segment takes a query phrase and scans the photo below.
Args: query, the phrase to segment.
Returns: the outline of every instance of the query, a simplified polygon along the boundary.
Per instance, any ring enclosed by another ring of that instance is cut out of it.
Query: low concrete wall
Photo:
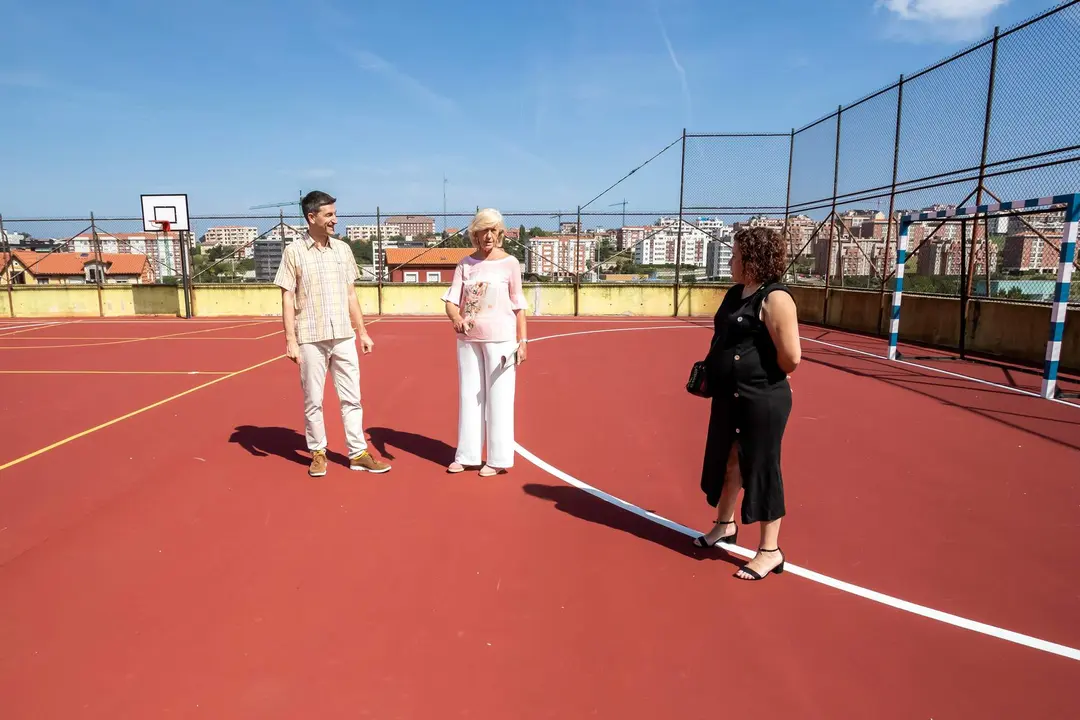
[[[0,294],[0,317],[81,317],[155,315],[182,316],[184,307],[182,287],[161,285],[108,285],[102,289],[100,306],[96,285],[14,286],[9,306],[6,287]],[[1049,330],[1050,310],[1048,306],[985,300],[970,300],[965,345],[969,351],[1041,366]],[[583,316],[712,317],[723,298],[728,286],[710,285],[680,286],[677,311],[673,284],[583,284],[577,296],[577,314]],[[864,333],[885,335],[892,294],[830,287],[827,297],[823,287],[792,286],[801,322]],[[899,334],[902,341],[955,349],[959,347],[959,299],[904,294]],[[243,316],[280,316],[281,291],[271,284],[195,284],[192,294],[193,315],[200,317]],[[357,299],[366,315],[442,315],[445,284],[387,284],[381,290],[371,283],[356,286]],[[527,284],[524,289],[533,316],[572,316],[575,312],[575,287],[569,284]],[[1061,363],[1064,370],[1080,371],[1080,309],[1070,309],[1067,314]]]

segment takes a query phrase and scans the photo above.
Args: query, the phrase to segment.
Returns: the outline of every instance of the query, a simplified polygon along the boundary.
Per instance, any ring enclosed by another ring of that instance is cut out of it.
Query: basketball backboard
[[[171,230],[184,231],[190,231],[187,198],[186,194],[145,194],[141,196],[143,224],[144,232],[162,232],[162,222],[168,222]]]

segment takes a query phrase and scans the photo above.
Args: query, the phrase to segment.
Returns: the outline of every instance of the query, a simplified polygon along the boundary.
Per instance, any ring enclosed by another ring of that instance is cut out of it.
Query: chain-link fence
[[[508,229],[507,248],[522,261],[529,281],[579,285],[591,282],[665,282],[679,284],[729,280],[732,234],[742,225],[765,225],[786,232],[789,244],[788,280],[794,284],[886,292],[895,285],[898,219],[905,213],[1080,192],[1080,114],[1072,110],[1071,80],[1080,73],[1077,31],[1080,26],[1080,0],[1071,0],[994,35],[798,129],[780,133],[686,133],[582,205],[561,210],[504,211]],[[144,266],[124,268],[149,283],[271,283],[285,245],[305,232],[298,203],[258,216],[195,216],[185,236],[143,232],[140,218],[0,219],[3,242],[43,268],[50,254],[145,255]],[[1041,213],[980,216],[966,224],[919,222],[911,227],[905,291],[959,297],[963,263],[966,296],[1046,303],[1053,290],[1065,217],[1059,207]],[[448,282],[455,261],[469,246],[465,230],[473,212],[424,212],[347,208],[339,214],[338,235],[351,244],[364,283]],[[1070,301],[1080,301],[1080,283],[1073,283]],[[20,274],[8,272],[8,284],[20,282]],[[969,233],[961,249],[960,232]]]

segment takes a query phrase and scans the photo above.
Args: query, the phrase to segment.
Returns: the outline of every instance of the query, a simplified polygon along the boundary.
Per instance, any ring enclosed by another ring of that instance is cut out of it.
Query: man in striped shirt
[[[328,368],[340,401],[351,470],[386,473],[391,467],[370,455],[363,431],[359,363],[355,340],[357,330],[363,354],[371,353],[375,345],[366,330],[354,285],[358,277],[357,265],[349,244],[330,236],[336,224],[336,198],[320,191],[311,191],[300,202],[309,228],[304,236],[285,247],[275,281],[282,291],[282,310],[288,357],[299,365],[304,402],[306,443],[313,456],[308,472],[313,477],[323,476],[327,473],[326,437],[323,415],[324,386]]]

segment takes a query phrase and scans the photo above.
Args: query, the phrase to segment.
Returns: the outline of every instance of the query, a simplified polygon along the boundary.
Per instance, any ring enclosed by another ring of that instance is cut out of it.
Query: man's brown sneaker
[[[374,473],[385,473],[391,469],[390,465],[375,459],[366,450],[364,452],[350,460],[350,469],[356,471],[364,471]]]
[[[313,452],[313,457],[308,471],[310,476],[315,477],[325,476],[327,472],[327,459],[325,450],[317,450]]]

